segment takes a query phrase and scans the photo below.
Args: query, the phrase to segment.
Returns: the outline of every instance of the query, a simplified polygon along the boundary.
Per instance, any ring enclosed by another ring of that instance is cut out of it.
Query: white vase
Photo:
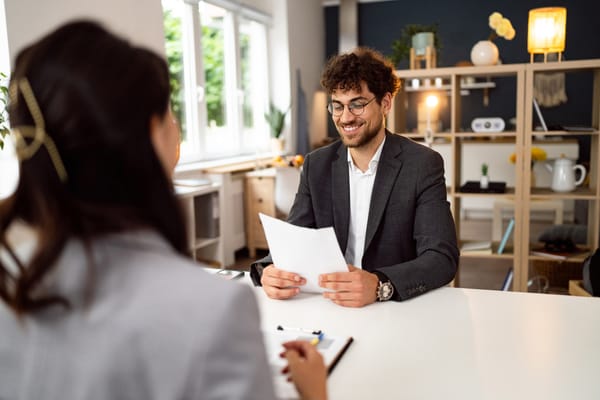
[[[271,138],[271,146],[272,152],[276,155],[284,155],[285,143],[285,139],[281,138]]]
[[[471,51],[471,60],[475,66],[482,66],[493,65],[497,64],[499,57],[499,52],[497,46],[492,42],[488,40],[483,40],[476,43],[473,47]]]
[[[482,175],[480,179],[480,188],[483,189],[488,189],[489,185],[489,176],[485,175]]]

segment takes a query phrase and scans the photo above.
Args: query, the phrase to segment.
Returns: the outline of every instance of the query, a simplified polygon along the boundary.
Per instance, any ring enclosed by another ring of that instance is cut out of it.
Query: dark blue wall
[[[469,60],[471,47],[479,40],[487,39],[491,32],[488,23],[488,16],[496,10],[510,19],[516,31],[516,37],[511,41],[500,38],[495,39],[503,63],[529,63],[529,55],[527,51],[527,29],[528,11],[533,8],[552,6],[567,7],[566,48],[562,58],[570,60],[600,58],[600,0],[571,0],[567,1],[527,0],[514,1],[508,0],[421,0],[415,1],[399,0],[359,4],[359,32],[358,45],[374,48],[390,56],[392,42],[400,37],[403,26],[407,24],[428,24],[437,23],[442,49],[438,56],[438,66],[454,66],[458,61]],[[542,109],[547,125],[589,125],[591,121],[591,76],[567,76],[567,103],[556,107]],[[472,91],[472,95],[463,98],[463,127],[468,127],[472,118],[476,116],[502,116],[507,121],[514,116],[514,81],[503,84],[500,80],[490,94],[490,106],[483,108],[481,91]],[[326,35],[326,58],[338,52],[338,7],[325,7]],[[582,143],[583,153],[581,158],[587,159],[586,143]],[[408,68],[408,61],[402,61],[397,68]]]
[[[518,63],[529,62],[529,55],[527,51],[527,27],[528,11],[533,8],[548,6],[562,6],[567,8],[567,26],[566,47],[564,58],[568,60],[596,58],[600,58],[600,30],[598,20],[600,13],[600,0],[588,0],[551,1],[543,0],[461,0],[457,1],[445,0],[420,0],[416,2],[403,0],[359,4],[359,45],[372,47],[387,55],[391,55],[391,43],[400,36],[403,26],[407,24],[439,24],[439,34],[443,47],[438,60],[438,66],[453,66],[456,62],[469,59],[471,47],[479,40],[487,39],[491,31],[488,25],[488,16],[495,11],[502,13],[504,17],[510,19],[516,31],[516,36],[511,42],[501,38],[494,40],[499,47],[502,63]],[[336,54],[338,50],[338,7],[325,7],[326,29],[326,56]],[[407,68],[409,64],[405,61],[398,68]]]

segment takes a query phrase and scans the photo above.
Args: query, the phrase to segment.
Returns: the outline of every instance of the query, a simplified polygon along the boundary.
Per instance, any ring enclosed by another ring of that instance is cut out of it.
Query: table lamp
[[[534,54],[544,54],[544,62],[547,62],[547,57],[548,53],[558,53],[558,61],[561,61],[561,54],[564,50],[565,46],[566,26],[566,8],[562,7],[545,7],[530,10],[528,24],[528,51],[530,54],[530,62],[534,62]]]

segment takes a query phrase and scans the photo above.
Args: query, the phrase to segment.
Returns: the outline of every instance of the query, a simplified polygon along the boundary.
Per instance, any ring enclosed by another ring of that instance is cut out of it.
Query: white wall
[[[269,32],[270,52],[269,57],[270,61],[269,65],[270,79],[270,96],[274,104],[281,109],[285,109],[291,104],[290,57],[289,51],[291,46],[288,43],[288,33],[287,26],[288,22],[287,7],[288,1],[274,0],[271,11],[273,22],[272,26]],[[288,113],[283,135],[288,139],[288,146],[291,138],[290,124],[295,118],[290,118]],[[295,115],[295,109],[290,115]]]
[[[6,22],[5,7],[4,0],[0,0],[0,71],[8,75],[10,68],[10,58],[8,48],[8,40],[6,28]]]
[[[160,0],[54,0],[50,1],[30,0],[4,0],[5,5],[8,46],[11,63],[13,63],[17,52],[30,43],[67,21],[79,18],[93,19],[99,21],[112,31],[127,38],[136,44],[146,46],[161,54],[165,54],[164,45],[164,37],[162,19],[162,9]]]
[[[325,49],[325,29],[324,12],[321,0],[287,0],[287,21],[289,52],[289,66],[292,104],[294,113],[296,116],[297,105],[292,103],[296,100],[297,84],[297,76],[296,71],[300,69],[301,85],[306,95],[307,102],[306,107],[309,124],[309,133],[311,137],[311,143],[317,142],[319,137],[326,137],[326,132],[317,132],[324,127],[311,119],[315,94],[320,88],[320,76],[324,65]],[[293,127],[293,141],[295,146],[297,127]]]

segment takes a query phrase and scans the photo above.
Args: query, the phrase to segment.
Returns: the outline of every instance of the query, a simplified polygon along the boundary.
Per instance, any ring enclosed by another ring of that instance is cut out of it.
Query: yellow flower
[[[544,149],[537,147],[532,147],[531,152],[531,158],[532,164],[536,161],[542,161],[546,160],[547,156],[546,152]],[[509,160],[512,164],[516,163],[516,153],[512,153],[509,158]]]
[[[546,160],[547,156],[546,152],[542,149],[537,147],[532,147],[531,153],[532,161],[541,161]]]
[[[489,17],[489,24],[490,28],[496,30],[503,18],[502,14],[501,14],[498,12],[493,12]]]
[[[516,32],[513,27],[512,29],[510,29],[504,37],[507,40],[511,40],[515,37],[516,33]]]
[[[493,30],[488,40],[492,40],[499,36],[504,38],[507,40],[511,40],[515,37],[516,33],[513,26],[509,19],[505,18],[498,12],[493,12],[489,17],[489,25]]]
[[[505,36],[512,27],[512,26],[509,20],[505,19],[503,19],[496,29],[496,33],[500,36],[505,37]]]

